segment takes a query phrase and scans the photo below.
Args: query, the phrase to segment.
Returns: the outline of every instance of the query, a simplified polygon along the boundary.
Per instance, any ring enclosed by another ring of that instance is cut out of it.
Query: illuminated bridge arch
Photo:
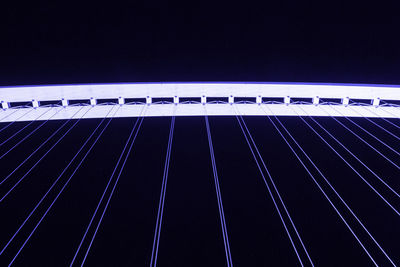
[[[216,231],[207,240],[207,247],[213,247],[222,260],[217,264],[212,256],[210,265],[273,266],[268,260],[275,256],[282,265],[320,266],[349,264],[349,259],[330,249],[320,234],[331,229],[327,222],[336,221],[345,233],[336,234],[329,239],[330,244],[336,238],[347,241],[340,244],[360,257],[355,265],[395,266],[400,263],[398,241],[400,237],[400,145],[400,87],[371,85],[256,83],[132,83],[128,84],[104,84],[0,87],[0,216],[2,226],[0,230],[0,264],[25,263],[23,255],[30,244],[32,236],[41,236],[36,230],[45,227],[41,223],[53,215],[51,210],[59,210],[66,218],[61,223],[62,233],[53,234],[58,239],[45,243],[58,248],[57,242],[73,245],[63,247],[62,255],[46,265],[81,265],[94,257],[91,248],[99,245],[95,235],[118,232],[118,223],[103,223],[121,180],[133,182],[145,175],[151,181],[146,198],[129,202],[127,211],[139,216],[132,206],[149,202],[152,214],[139,222],[151,226],[149,232],[129,238],[129,246],[137,240],[145,251],[135,264],[155,267],[165,246],[159,247],[160,237],[166,234],[163,227],[164,207],[170,205],[167,188],[170,166],[176,167],[170,178],[181,183],[174,194],[191,189],[184,197],[206,196],[205,191],[198,195],[194,191],[199,183],[207,184],[214,205],[197,209],[190,207],[181,213],[182,218],[192,211],[196,220],[201,217],[199,213],[215,209],[212,217]],[[243,193],[249,183],[254,185],[247,193],[258,197],[255,217],[262,228],[256,232],[248,221],[235,224],[231,215],[236,213],[238,219],[255,203],[228,206],[237,197],[244,202]],[[70,197],[77,198],[79,194],[86,200],[74,208],[57,209],[55,203],[73,187],[78,188]],[[152,120],[146,117],[169,117],[164,132],[159,124],[142,135],[142,143],[134,141]],[[185,242],[181,242],[175,260],[182,257],[186,263],[194,260],[180,252],[196,238],[185,232]],[[185,120],[198,123],[185,128],[190,134],[179,136],[174,124]],[[95,144],[111,131],[112,146]],[[263,247],[257,253],[254,246],[239,260],[243,244]],[[321,248],[332,253],[332,257],[325,262],[317,255]],[[39,252],[47,253],[40,260],[40,265],[54,255],[41,247]],[[187,165],[190,170],[177,175],[178,163]],[[129,184],[124,200],[134,197],[133,186]],[[108,252],[98,256],[108,255],[113,242],[102,242]],[[113,258],[111,265],[127,265],[123,261]],[[277,253],[264,247],[269,241],[274,249],[282,250]],[[54,164],[55,173],[49,173],[46,164]],[[179,154],[181,159],[192,156],[196,159],[178,162]],[[113,118],[134,118],[119,121],[112,125]],[[150,168],[141,166],[145,160],[151,164]],[[234,121],[234,126],[226,124],[222,120]],[[99,160],[105,165],[97,172]],[[116,237],[124,240],[127,231]],[[247,242],[237,242],[237,234]],[[79,217],[88,213],[85,222]],[[192,176],[202,176],[196,182]],[[89,167],[87,158],[94,160]],[[158,197],[150,201],[150,194]],[[73,218],[76,224],[67,224]],[[254,256],[258,261],[250,263]],[[68,232],[70,227],[78,230]],[[320,232],[314,234],[315,226]]]
[[[122,106],[113,115],[113,117],[164,116],[172,116],[235,115],[235,114],[263,116],[267,115],[288,116],[308,115],[313,116],[388,117],[400,117],[399,109],[392,105],[400,102],[400,88],[392,86],[363,85],[315,84],[241,83],[133,83],[131,84],[109,84],[11,87],[0,88],[0,99],[3,110],[0,114],[0,121],[18,121],[79,118],[83,114],[83,118],[101,118],[107,115],[109,109],[108,104],[118,104]],[[33,108],[32,112],[26,113],[26,109],[14,112],[21,105]],[[82,103],[88,106],[76,113]],[[63,108],[54,108],[51,104],[57,104]],[[147,106],[144,113],[142,103]],[[336,104],[333,109],[331,104]],[[22,116],[23,111],[27,114]]]

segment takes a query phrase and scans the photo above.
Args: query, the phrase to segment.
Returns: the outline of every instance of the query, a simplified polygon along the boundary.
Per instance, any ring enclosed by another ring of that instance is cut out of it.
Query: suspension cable
[[[7,143],[10,140],[18,134],[29,126],[33,123],[35,122],[41,117],[47,113],[55,107],[52,107],[50,108],[46,111],[38,116],[35,120],[33,120],[22,128],[15,133],[9,137],[4,141],[1,144],[0,142],[0,147]],[[36,130],[35,128],[34,132]],[[32,133],[28,134],[31,135],[31,134]]]
[[[361,126],[356,123],[352,120],[345,116],[344,117],[354,125],[366,133],[370,136],[372,137],[386,147],[399,156],[400,156],[400,153],[384,142],[377,137]],[[336,110],[333,106],[334,105],[329,105],[329,107],[330,107],[343,116],[343,114]]]
[[[19,111],[19,109],[14,109],[16,110],[12,110],[14,111],[9,114],[5,116],[0,119],[0,122],[4,120],[6,118],[10,116]],[[0,133],[1,131],[3,129],[0,129]],[[3,112],[5,112],[4,110]]]
[[[385,197],[380,194],[366,179],[342,156],[312,127],[309,123],[300,116],[298,115],[301,120],[322,140],[336,155],[340,158],[361,178],[364,183],[368,185],[368,187],[378,195],[395,213],[400,216],[400,212],[388,202]],[[341,144],[341,142],[338,140],[331,134],[320,124],[311,116],[303,110],[314,123],[315,123],[322,129],[326,131],[337,143]],[[344,148],[346,147],[342,144],[342,147]]]
[[[391,191],[398,197],[400,198],[400,194],[398,193],[391,187],[378,175],[362,161],[352,152],[345,146],[336,138],[334,136],[315,120],[312,117],[308,116],[318,125],[342,147],[355,159],[361,164],[372,174]],[[350,132],[357,137],[367,145],[400,170],[400,167],[380,152],[357,134],[337,119],[325,111],[327,114],[339,124]],[[301,108],[306,114],[305,110]]]
[[[95,210],[87,227],[79,245],[70,264],[71,267],[73,265],[90,228],[98,211],[108,189],[120,163],[125,152],[128,147],[128,145],[131,141],[131,145],[130,145],[119,173],[114,185],[112,192],[110,195],[109,199],[111,199],[112,194],[116,185],[117,185],[119,178],[125,165],[126,161],[129,156],[130,152],[135,141],[140,128],[143,121],[144,117],[140,114],[138,118],[136,119],[132,129],[128,138],[121,153],[115,166],[108,182]],[[93,241],[96,234],[99,226],[102,220],[100,220],[96,229],[96,231],[93,236],[92,241]],[[103,212],[102,218],[104,214],[107,207],[107,205]],[[86,256],[90,248],[90,245],[86,254]],[[108,205],[109,200],[106,204]],[[133,135],[133,140],[131,139]],[[83,264],[85,260],[81,263]],[[143,111],[144,107],[142,110]]]
[[[175,113],[171,119],[171,123],[168,143],[166,156],[165,161],[163,177],[161,190],[159,203],[156,223],[151,258],[150,267],[155,267],[157,264],[158,251],[162,224],[163,214],[165,202],[166,191],[168,176],[170,159],[171,155],[172,146],[174,130],[175,122]]]
[[[238,118],[242,116],[238,114],[235,108],[236,115],[235,116],[238,122],[246,141],[255,161],[261,175],[266,186],[270,196],[277,211],[281,221],[288,236],[292,246],[295,252],[301,266],[305,266],[304,265],[299,254],[292,237],[284,220],[280,210],[274,196],[262,170],[259,162],[253,149],[242,125],[243,124],[247,128],[243,119],[242,121]],[[272,177],[263,160],[260,154],[258,153],[259,157],[270,180],[274,187],[284,209],[296,233],[296,234],[300,241],[307,255],[308,253],[298,233],[297,229],[294,225],[293,220],[292,220],[288,211],[273,181]],[[252,141],[254,147],[258,152],[258,149],[249,131],[247,131]],[[312,262],[310,257],[308,256],[310,261],[311,265],[314,266]]]
[[[365,144],[375,151],[377,153],[386,160],[399,170],[400,168],[400,166],[399,166],[386,156],[376,148],[370,144],[364,139],[348,127],[333,116],[331,116],[328,112],[327,114],[339,124],[355,136]]]
[[[230,248],[227,229],[226,224],[223,206],[220,188],[219,185],[217,169],[215,159],[214,151],[210,129],[209,122],[207,114],[205,117],[205,121],[207,133],[210,152],[211,161],[213,170],[214,180],[218,204],[220,218],[224,244],[227,264],[228,267],[232,267],[233,266]]]
[[[365,106],[361,105],[359,106],[363,108],[363,109],[368,111],[375,115],[384,121],[397,128],[400,129],[400,126],[390,121],[384,117],[381,116],[383,115],[380,115],[375,112],[371,110],[366,108]],[[379,109],[385,111],[387,113],[393,115],[391,116],[395,115],[391,113],[384,109]],[[399,118],[397,117],[396,117],[397,119]]]
[[[375,122],[364,115],[355,110],[349,105],[348,107],[354,111],[358,114],[360,115],[365,119],[371,123],[387,133],[399,141],[400,141],[400,137],[399,137],[390,131],[386,129],[380,125]]]
[[[397,119],[399,119],[398,115],[391,112],[390,112],[384,108],[383,109],[379,109],[384,111],[388,114],[389,114]],[[397,128],[400,128],[400,126],[396,125],[398,124],[393,123],[386,119],[385,121],[389,122],[391,124]],[[385,106],[388,107],[392,107],[397,108],[399,107],[391,106]]]
[[[4,157],[10,152],[18,146],[24,141],[28,138],[34,133],[38,130],[44,125],[52,118],[62,110],[63,109],[60,109],[57,111],[46,120],[39,125],[33,130],[30,132],[20,140],[13,146],[7,151],[0,156],[0,160]]]
[[[47,154],[49,154],[56,145],[63,140],[63,139],[79,122],[91,109],[92,108],[90,108],[59,138],[46,152],[46,153],[42,155],[40,159],[22,176],[9,190],[0,200],[0,203],[6,198],[8,194],[10,194],[13,189],[23,180],[24,180],[27,175],[45,158]],[[41,146],[45,144],[56,132],[51,136],[44,142],[27,158],[19,165],[9,174],[1,181],[0,185],[8,179],[17,170],[32,156],[41,148]],[[67,122],[71,120],[73,118],[70,118]],[[61,129],[66,123],[61,127],[58,129]],[[74,117],[77,113],[76,113],[72,116]],[[79,112],[81,109],[77,111]]]
[[[9,123],[7,125],[0,129],[0,133],[1,132],[6,129],[10,126],[16,122],[21,118],[29,113],[34,110],[33,108],[29,108],[29,110],[25,113],[16,119]],[[20,108],[16,109],[16,111],[18,111],[22,109],[23,108]],[[16,112],[11,113],[13,114]]]
[[[362,161],[352,152],[345,146],[336,138],[319,123],[314,119],[311,116],[310,118],[333,139],[342,147],[355,159],[361,164],[372,174],[383,184],[393,193],[398,197],[400,198],[400,194],[398,193],[389,185],[378,175]],[[338,120],[332,116],[331,117],[331,118],[338,122],[338,123],[351,132],[358,136],[357,134],[356,134]],[[368,142],[364,140],[366,144],[370,144]],[[304,109],[300,108],[306,113],[307,114],[304,110]]]
[[[110,112],[114,109],[113,105],[107,114],[100,122],[84,143],[80,148],[75,155],[57,178],[45,194],[31,212],[0,252],[1,256],[5,250],[13,240],[20,231],[25,224],[50,192],[60,179],[89,141],[91,139],[108,116]],[[94,146],[100,138],[114,117],[111,117],[106,124],[94,141],[75,169],[50,205],[34,228],[28,237],[22,245],[15,256],[12,260],[10,266],[15,260],[24,247],[47,214],[63,191],[76,172],[82,164]]]
[[[342,203],[357,221],[385,256],[392,264],[394,266],[396,266],[393,261],[378,242],[376,240],[361,221],[337,191],[332,185],[326,177],[309,156],[284,125],[277,117],[276,115],[273,115],[276,120],[281,126],[293,141],[324,180],[339,199]],[[352,234],[363,249],[372,261],[377,265],[375,261],[371,255],[345,219],[344,218],[332,201],[320,185],[307,167],[303,161],[295,151],[294,149],[287,139],[282,133],[270,117],[267,117],[279,134],[284,140],[296,157],[301,164],[305,169],[311,178],[328,201],[338,215]],[[267,107],[271,112],[273,114],[271,110]]]

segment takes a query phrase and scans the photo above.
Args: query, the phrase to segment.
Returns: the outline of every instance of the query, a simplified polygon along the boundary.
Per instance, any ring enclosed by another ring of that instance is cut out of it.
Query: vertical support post
[[[348,106],[349,104],[349,97],[346,97],[342,99],[342,103],[344,106]]]
[[[68,100],[67,100],[63,98],[62,97],[61,103],[62,101],[62,105],[64,108],[68,106]]]
[[[150,96],[147,96],[146,99],[146,104],[149,105],[152,103],[152,100]]]
[[[230,103],[232,105],[234,102],[234,98],[231,94],[228,98],[229,105]]]
[[[33,99],[32,102],[33,109],[34,107],[35,109],[39,107],[39,102],[37,100]]]
[[[9,108],[9,106],[8,102],[2,101],[1,102],[2,109],[4,109],[4,110]]]
[[[315,96],[313,99],[313,103],[314,105],[318,105],[319,103],[319,99],[320,101],[319,96]]]
[[[203,95],[201,98],[201,102],[204,106],[206,103],[206,96]]]
[[[121,97],[121,95],[118,99],[118,103],[119,105],[123,105],[125,102],[124,98]]]
[[[290,96],[285,96],[284,99],[284,103],[287,105],[291,104],[290,103]]]
[[[179,97],[178,96],[174,96],[173,101],[175,105],[179,104]]]
[[[379,97],[374,99],[373,100],[373,106],[378,107],[380,104],[380,98]]]
[[[256,102],[259,106],[262,102],[262,98],[260,95],[256,97]]]
[[[95,106],[97,102],[96,99],[95,100],[92,96],[90,99],[90,104],[91,106]]]

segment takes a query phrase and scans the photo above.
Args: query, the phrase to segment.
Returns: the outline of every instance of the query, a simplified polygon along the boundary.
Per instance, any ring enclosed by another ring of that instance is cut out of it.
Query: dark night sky
[[[263,4],[255,2],[225,3],[217,1],[209,3],[203,1],[182,3],[145,1],[130,1],[129,5],[115,2],[84,4],[75,4],[69,1],[64,4],[19,3],[2,9],[1,41],[0,83],[4,85],[26,84],[171,81],[252,81],[385,83],[400,84],[398,73],[400,56],[396,6],[386,2],[364,1],[358,4],[347,1],[270,1]]]
[[[0,85],[72,84],[78,83],[216,81],[363,83],[400,84],[400,40],[396,18],[398,7],[384,2],[350,4],[346,1],[294,1],[230,3],[135,1],[123,5],[113,1],[106,3],[14,3],[2,8],[0,19]],[[158,264],[160,266],[225,266],[225,257],[204,119],[200,117],[180,118],[176,122]],[[233,260],[235,266],[296,266],[298,262],[237,122],[234,117],[211,117],[210,122]],[[170,118],[146,118],[86,262],[90,266],[145,266],[149,264],[169,130]],[[274,179],[316,266],[370,266],[371,262],[266,117],[245,117],[246,122]],[[64,266],[69,264],[121,152],[134,121],[130,118],[113,120],[84,163],[17,259],[15,266]],[[400,263],[398,242],[400,238],[399,217],[390,209],[298,118],[281,118],[283,122],[350,205],[396,263]],[[1,222],[0,241],[1,249],[100,121],[89,119],[80,122],[32,172],[0,206]],[[399,171],[329,118],[317,119],[392,186],[400,192]],[[1,178],[10,172],[65,121],[50,121],[0,161]],[[8,263],[68,177],[66,174],[0,260]],[[386,260],[331,191],[329,195],[380,264],[387,264]],[[382,191],[396,208],[400,208],[400,201],[336,144],[336,148],[353,164],[368,181]],[[51,140],[0,188],[1,196],[54,144]],[[398,148],[398,140],[377,129],[364,119],[353,119],[394,147]],[[351,127],[399,164],[400,158],[342,118],[342,122]],[[0,148],[1,155],[39,124],[35,122],[10,142]],[[16,123],[0,133],[1,142],[28,123]],[[376,121],[399,136],[400,130],[385,122]]]

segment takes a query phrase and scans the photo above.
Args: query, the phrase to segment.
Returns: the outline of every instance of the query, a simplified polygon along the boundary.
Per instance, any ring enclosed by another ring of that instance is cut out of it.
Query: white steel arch
[[[395,103],[400,100],[400,86],[370,85],[340,84],[272,83],[128,83],[124,84],[98,84],[4,87],[0,88],[0,98],[2,110],[0,114],[0,122],[15,121],[80,118],[102,118],[111,110],[107,102],[114,103],[120,106],[115,112],[113,117],[161,116],[193,116],[216,115],[261,115],[296,116],[300,115],[323,116],[376,117],[400,118],[400,110]],[[29,107],[22,108],[16,107],[17,103],[30,102]],[[72,103],[86,100],[87,105],[83,107]],[[55,107],[48,104],[55,101],[60,105]],[[330,104],[331,100],[336,102],[334,109]]]

